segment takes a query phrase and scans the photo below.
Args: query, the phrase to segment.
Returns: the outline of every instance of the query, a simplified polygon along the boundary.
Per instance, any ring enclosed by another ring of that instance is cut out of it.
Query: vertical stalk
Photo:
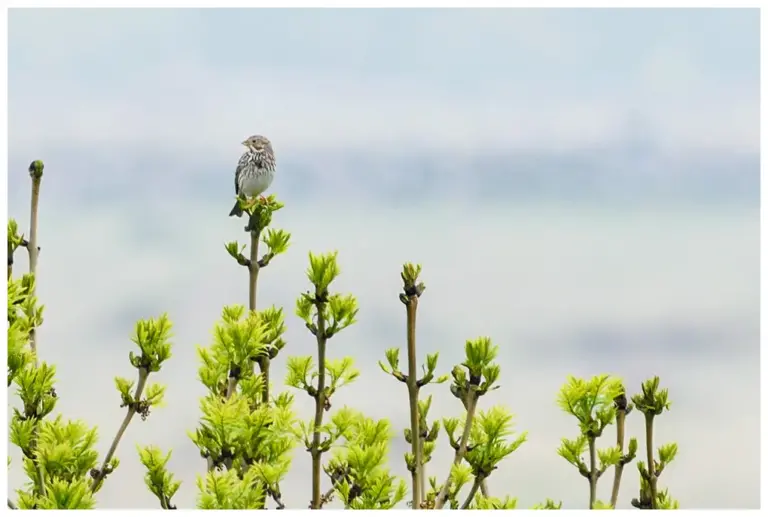
[[[42,161],[38,170],[35,166],[38,162],[33,162],[30,166],[30,174],[32,178],[31,208],[30,213],[30,232],[27,247],[29,258],[29,270],[35,279],[34,285],[37,285],[37,264],[39,251],[37,241],[38,215],[39,199],[42,174]],[[36,330],[34,327],[30,329],[29,336],[30,347],[35,357],[35,364],[38,364],[37,353],[37,343]],[[34,289],[29,296],[35,296]]]
[[[252,311],[256,311],[257,293],[257,282],[260,268],[258,262],[259,236],[260,232],[256,230],[252,230],[250,233],[251,240],[250,245],[250,253],[248,269],[249,271],[249,309]]]
[[[657,509],[657,481],[653,450],[653,425],[654,415],[651,413],[645,413],[645,427],[647,451],[647,461],[648,479],[651,495],[651,509]]]
[[[625,399],[624,407],[619,406],[617,409],[616,423],[617,437],[617,444],[622,455],[622,460],[615,467],[614,479],[613,484],[610,502],[614,509],[616,508],[622,475],[625,464],[623,460],[624,451],[625,431],[626,409],[626,399]]]
[[[28,169],[32,182],[31,191],[30,214],[30,235],[27,243],[27,247],[29,258],[29,271],[33,278],[32,288],[29,295],[34,297],[37,284],[37,266],[39,251],[37,240],[39,201],[41,183],[43,174],[44,165],[41,160],[35,160],[30,165]],[[33,325],[29,332],[29,338],[30,348],[34,357],[36,367],[39,363],[37,349],[37,338],[36,329]],[[45,481],[43,469],[35,457],[33,461],[36,467],[40,495],[45,495]],[[37,436],[38,429],[36,425],[33,435]],[[9,275],[11,271],[9,266]]]
[[[325,301],[316,301],[317,313],[317,330],[316,334],[318,353],[318,384],[315,396],[315,412],[313,438],[311,449],[312,465],[312,496],[311,509],[321,509],[323,501],[321,491],[321,460],[322,452],[320,448],[320,428],[322,424],[325,407],[325,384],[326,340]]]
[[[249,264],[248,268],[249,274],[249,310],[253,312],[257,311],[257,285],[260,268],[258,255],[259,245],[260,231],[256,230],[251,230],[250,234],[251,238]],[[262,403],[266,404],[269,400],[269,382],[270,384],[269,371],[270,361],[269,357],[265,356],[258,359],[259,368],[262,375],[263,384],[262,393]]]
[[[414,472],[412,478],[412,494],[413,500],[412,509],[416,510],[420,509],[423,495],[422,490],[423,468],[422,459],[421,436],[419,423],[418,396],[419,392],[416,353],[416,316],[419,298],[415,295],[411,295],[406,306],[407,314],[407,336],[408,358],[408,370],[407,385],[409,397],[410,413],[411,440],[412,452],[414,459]]]
[[[597,473],[596,440],[595,436],[589,436],[589,456],[590,460],[589,471],[589,484],[590,488],[589,497],[589,509],[592,510],[596,501],[597,477]]]
[[[9,234],[8,238],[7,259],[7,280],[10,282],[12,275],[13,266],[14,262],[14,253],[13,244],[11,241],[11,237]]]

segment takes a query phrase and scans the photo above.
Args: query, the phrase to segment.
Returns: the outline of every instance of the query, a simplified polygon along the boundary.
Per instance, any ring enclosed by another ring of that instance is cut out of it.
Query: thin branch
[[[476,475],[474,482],[468,495],[463,504],[462,504],[460,509],[464,510],[468,509],[478,490],[484,482],[485,478],[480,477]]]
[[[253,312],[257,312],[257,294],[258,276],[263,263],[258,259],[260,235],[260,230],[250,230],[250,256],[248,260],[249,282],[249,310]],[[270,360],[268,356],[263,356],[258,359],[259,368],[263,379],[262,394],[262,403],[266,404],[269,400],[270,388],[270,377],[269,373],[270,364]]]
[[[30,174],[32,178],[32,192],[31,197],[29,241],[26,247],[29,255],[29,270],[36,280],[33,285],[37,285],[37,266],[39,251],[37,241],[38,213],[40,189],[42,176],[42,170],[40,170],[40,176],[35,176],[34,161],[30,166]],[[35,357],[35,364],[38,364],[37,351],[37,339],[36,330],[34,327],[30,329],[29,336],[30,347]],[[32,296],[36,295],[33,288],[29,294]]]
[[[645,427],[646,437],[648,481],[651,494],[651,505],[650,509],[657,509],[657,476],[654,459],[653,450],[653,425],[654,417],[653,413],[645,413]]]
[[[273,500],[277,505],[276,510],[284,510],[285,506],[283,502],[282,503],[281,495],[279,491],[275,491],[269,490],[269,493]]]
[[[624,466],[625,466],[624,457],[625,427],[626,413],[626,397],[622,394],[618,400],[617,405],[616,424],[617,438],[617,442],[622,458],[615,467],[613,485],[611,495],[610,503],[613,508],[616,508]],[[623,399],[623,404],[621,403]]]
[[[471,385],[466,394],[467,401],[466,405],[467,411],[466,419],[459,447],[455,454],[453,465],[460,463],[466,453],[467,447],[475,412],[478,396]],[[451,473],[450,471],[435,501],[435,509],[442,509],[446,502],[448,497],[448,492],[451,480]]]
[[[598,472],[596,462],[597,464],[596,449],[596,438],[590,435],[588,438],[589,448],[589,457],[590,461],[588,478],[590,490],[589,491],[589,510],[593,509],[596,499],[597,484]]]
[[[321,482],[321,460],[322,452],[320,448],[320,428],[322,424],[325,407],[326,341],[325,302],[316,299],[317,317],[317,330],[316,335],[318,354],[318,384],[315,396],[315,412],[313,438],[311,447],[312,467],[312,509],[320,509],[322,505]]]
[[[255,311],[257,306],[257,282],[260,268],[258,262],[258,258],[259,240],[260,232],[256,230],[252,230],[250,233],[251,238],[250,247],[250,255],[248,268],[249,272],[249,308],[251,311]]]
[[[490,497],[488,488],[487,483],[487,477],[483,477],[481,482],[480,489],[482,495],[487,498]],[[462,398],[462,402],[465,408],[466,411],[467,408],[467,400]]]
[[[418,295],[409,295],[407,307],[407,337],[408,359],[408,370],[407,385],[409,398],[412,454],[414,458],[414,470],[412,478],[412,495],[413,499],[412,508],[416,510],[420,509],[422,498],[422,483],[424,468],[422,461],[421,435],[419,421],[418,397],[419,393],[416,353],[416,318],[418,303]]]
[[[127,411],[123,421],[115,436],[102,464],[102,466],[94,476],[90,491],[95,492],[101,482],[107,475],[108,464],[114,455],[121,439],[137,410],[141,395],[148,379],[149,373],[144,367],[139,368],[139,376],[132,403],[128,405]]]
[[[37,284],[37,265],[39,253],[39,248],[37,243],[38,223],[39,202],[40,192],[43,170],[43,163],[39,159],[31,163],[28,169],[32,180],[30,210],[30,234],[29,239],[26,244],[29,258],[29,272],[33,276],[33,280],[29,294],[30,297],[34,297]],[[30,348],[34,356],[35,366],[39,365],[38,354],[38,342],[36,329],[33,325],[28,333]],[[42,467],[36,456],[32,460],[36,467],[39,489],[42,496],[45,492],[44,479],[44,475]]]

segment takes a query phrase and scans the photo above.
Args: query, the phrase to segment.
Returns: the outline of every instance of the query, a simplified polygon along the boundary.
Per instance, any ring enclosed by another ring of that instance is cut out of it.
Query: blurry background
[[[197,380],[196,344],[207,344],[223,304],[247,303],[247,274],[225,253],[223,242],[245,238],[242,221],[226,218],[233,201],[233,174],[243,138],[257,132],[272,138],[280,167],[271,191],[287,204],[273,223],[293,233],[292,247],[260,275],[260,303],[286,307],[288,345],[271,374],[281,390],[286,355],[314,353],[313,341],[293,312],[295,298],[306,286],[307,251],[339,250],[342,275],[336,287],[360,297],[359,323],[330,342],[331,356],[353,355],[364,376],[334,400],[392,420],[397,431],[391,460],[395,473],[404,474],[402,429],[408,420],[406,388],[377,369],[385,348],[405,345],[405,312],[398,298],[402,262],[422,262],[427,289],[419,309],[419,353],[440,350],[441,372],[461,360],[464,340],[487,334],[501,347],[502,388],[481,402],[507,404],[530,439],[489,479],[492,494],[518,496],[522,508],[550,497],[573,509],[588,504],[587,482],[555,452],[561,436],[576,437],[577,423],[555,406],[556,393],[568,373],[583,377],[604,372],[623,376],[632,394],[655,373],[670,390],[674,410],[658,420],[657,444],[678,440],[681,452],[660,481],[685,508],[756,508],[759,504],[759,15],[757,10],[490,11],[150,10],[11,10],[9,20],[9,211],[27,231],[30,160],[45,160],[40,217],[39,295],[47,310],[39,341],[43,358],[58,365],[59,411],[99,426],[103,455],[123,418],[112,376],[135,376],[128,362],[134,320],[168,311],[175,324],[174,357],[154,380],[168,383],[167,407],[132,423],[117,452],[122,462],[98,496],[101,507],[158,508],[146,487],[134,445],[151,443],[174,450],[170,468],[184,482],[174,502],[181,507],[194,506],[194,479],[206,466],[186,434],[195,427],[202,387]],[[297,447],[293,472],[282,488],[288,507],[305,508],[310,494],[309,455]],[[463,410],[444,385],[423,390],[436,396],[431,417],[458,416]],[[623,478],[621,507],[638,494],[638,476],[634,462]],[[9,485],[16,489],[23,481],[15,447]],[[437,457],[428,472],[443,479],[450,457]],[[297,409],[308,419],[312,400],[297,391]],[[631,435],[641,436],[642,418],[638,412],[629,417]],[[612,476],[601,481],[599,498],[608,500]],[[26,258],[19,252],[18,272],[26,269]]]

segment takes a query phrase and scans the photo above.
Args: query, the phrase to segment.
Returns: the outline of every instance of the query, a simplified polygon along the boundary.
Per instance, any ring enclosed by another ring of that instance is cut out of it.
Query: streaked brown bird
[[[246,148],[245,153],[240,158],[235,171],[235,191],[238,198],[252,197],[259,196],[268,189],[274,178],[276,163],[273,148],[269,139],[261,135],[254,135],[241,142]],[[237,200],[229,215],[241,217],[243,213]]]

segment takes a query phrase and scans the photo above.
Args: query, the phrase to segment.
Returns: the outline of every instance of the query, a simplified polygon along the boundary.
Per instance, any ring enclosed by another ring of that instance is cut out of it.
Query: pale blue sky
[[[27,227],[29,188],[26,166],[37,157],[47,162],[41,204],[39,293],[48,311],[40,334],[42,355],[59,366],[61,410],[100,426],[103,452],[122,418],[110,377],[130,374],[126,359],[134,320],[168,311],[176,325],[175,357],[157,379],[169,383],[168,406],[130,428],[119,452],[122,462],[99,497],[107,507],[154,507],[133,448],[136,442],[175,448],[172,468],[184,481],[177,504],[194,505],[194,477],[205,467],[185,434],[198,417],[195,344],[205,343],[224,303],[246,303],[245,277],[223,250],[222,242],[243,238],[242,222],[226,218],[233,199],[232,175],[243,137],[259,132],[272,138],[279,166],[272,190],[287,204],[274,223],[293,233],[293,247],[260,276],[260,301],[287,307],[288,355],[311,354],[311,338],[292,312],[294,298],[305,289],[306,252],[338,249],[343,273],[338,287],[360,297],[360,323],[333,341],[332,355],[354,354],[364,375],[333,407],[350,404],[406,426],[405,393],[375,366],[385,348],[403,344],[403,311],[397,297],[402,262],[423,262],[428,289],[420,306],[420,342],[426,351],[440,350],[444,372],[458,359],[465,339],[488,334],[501,345],[502,387],[489,401],[508,404],[531,439],[489,480],[493,493],[517,495],[525,508],[549,496],[582,508],[587,494],[582,478],[554,453],[561,436],[575,437],[576,425],[560,414],[553,401],[564,376],[612,372],[624,377],[633,393],[642,379],[658,374],[671,389],[675,409],[660,422],[659,441],[680,440],[681,454],[663,480],[684,507],[729,508],[759,506],[758,414],[759,372],[759,11],[596,10],[405,11],[271,10],[11,11],[9,17],[9,213]],[[295,469],[282,491],[291,507],[304,507],[308,485],[306,453],[298,450]],[[436,417],[461,413],[446,389],[434,389]],[[627,472],[621,498],[623,508],[638,491],[635,467]],[[391,464],[402,476],[404,443],[398,431]],[[281,390],[285,357],[281,357],[272,378]],[[441,455],[431,473],[441,477],[448,463]],[[299,395],[299,409],[309,417],[308,401]],[[639,436],[643,424],[636,418],[629,431]],[[703,469],[700,450],[713,451]],[[19,484],[19,471],[11,468],[11,484]]]
[[[759,15],[757,10],[604,10],[346,10],[157,10],[132,12],[93,10],[62,12],[10,11],[11,74],[28,72],[29,61],[80,76],[81,80],[118,81],[158,61],[177,61],[180,55],[192,56],[196,63],[222,72],[247,67],[305,74],[336,75],[362,80],[403,78],[460,94],[478,93],[496,81],[538,91],[542,95],[556,91],[600,96],[631,88],[638,79],[644,80],[648,65],[681,65],[680,79],[689,74],[703,78],[705,87],[736,85],[757,96],[759,73]]]

